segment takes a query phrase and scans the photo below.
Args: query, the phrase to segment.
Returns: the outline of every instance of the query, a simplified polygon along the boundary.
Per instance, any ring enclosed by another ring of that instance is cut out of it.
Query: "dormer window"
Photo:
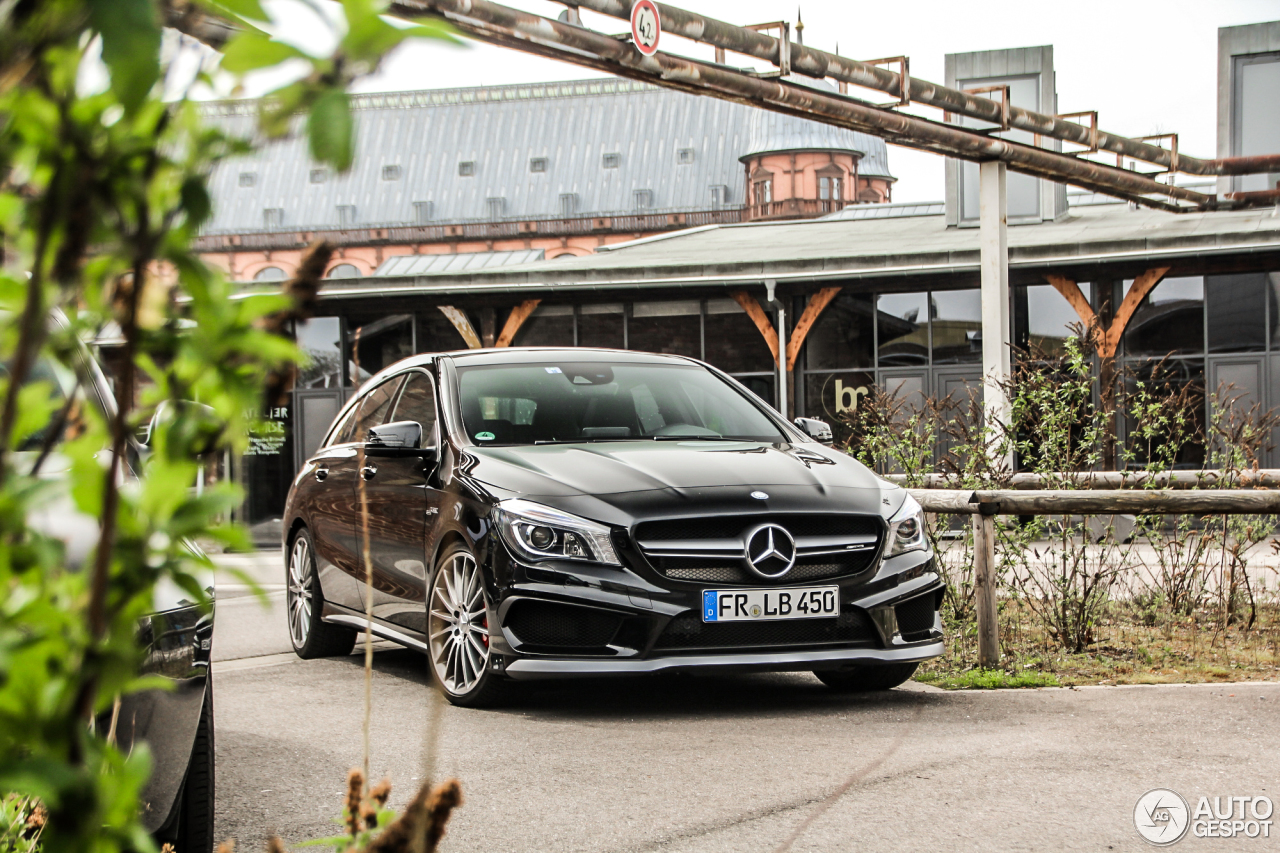
[[[677,153],[677,163],[681,165],[686,165],[694,163],[695,153],[693,148],[680,148]]]
[[[843,184],[844,172],[833,163],[828,165],[817,171],[819,200],[836,201],[844,199]]]
[[[530,173],[546,173],[548,166],[548,158],[544,157],[535,157],[530,159]]]
[[[602,167],[606,169],[614,169],[619,168],[621,159],[620,153],[607,153],[602,155]]]
[[[384,165],[381,172],[382,180],[387,181],[396,181],[400,179],[401,175],[401,165]]]

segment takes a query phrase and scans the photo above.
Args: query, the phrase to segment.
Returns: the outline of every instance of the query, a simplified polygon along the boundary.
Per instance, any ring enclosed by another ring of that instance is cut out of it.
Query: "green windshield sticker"
[[[486,432],[480,432],[475,435],[475,438],[480,441],[485,441],[492,440],[496,437],[494,433],[485,431]]]

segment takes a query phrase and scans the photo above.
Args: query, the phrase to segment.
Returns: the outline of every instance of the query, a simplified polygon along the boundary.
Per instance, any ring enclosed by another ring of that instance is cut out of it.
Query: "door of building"
[[[1235,355],[1210,357],[1207,364],[1206,379],[1210,425],[1219,420],[1228,429],[1252,417],[1257,417],[1266,411],[1267,391],[1265,356],[1260,355]],[[1271,452],[1263,448],[1258,461],[1260,465],[1269,465]],[[1216,437],[1211,433],[1210,442]]]

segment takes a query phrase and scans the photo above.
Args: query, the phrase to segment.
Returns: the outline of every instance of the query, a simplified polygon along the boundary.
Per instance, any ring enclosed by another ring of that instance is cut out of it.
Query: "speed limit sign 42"
[[[631,14],[631,26],[633,41],[638,50],[644,55],[651,56],[657,52],[661,29],[658,9],[652,0],[637,0],[633,7]]]

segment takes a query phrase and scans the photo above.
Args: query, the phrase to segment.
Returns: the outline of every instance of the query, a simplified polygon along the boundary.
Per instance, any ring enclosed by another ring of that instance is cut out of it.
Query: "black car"
[[[606,350],[509,348],[425,355],[404,360],[373,376],[340,412],[325,439],[294,479],[285,514],[289,626],[294,648],[302,658],[348,653],[371,605],[374,634],[428,653],[439,688],[455,705],[487,705],[520,680],[572,676],[626,675],[681,670],[810,671],[839,689],[886,689],[909,679],[919,662],[943,653],[939,607],[943,591],[918,506],[906,492],[792,425],[732,378],[692,358]]]
[[[159,843],[172,843],[181,853],[209,853],[213,850],[215,781],[213,695],[210,667],[214,618],[212,609],[203,609],[173,582],[163,581],[154,589],[153,612],[140,622],[138,637],[146,653],[142,672],[169,680],[168,689],[149,689],[124,696],[115,715],[116,743],[124,752],[145,741],[151,753],[152,773],[141,795],[143,824]],[[75,569],[84,566],[99,538],[99,519],[79,513],[67,488],[56,488],[27,520],[30,527],[64,542],[66,562]],[[75,395],[110,419],[116,410],[112,389],[97,362],[84,347],[75,355],[73,370],[49,359],[38,359],[27,381],[48,383],[58,394]],[[44,435],[35,435],[16,451],[19,464],[34,466],[39,459],[39,476],[55,484],[69,485],[70,461],[58,451],[59,441],[52,442],[53,452],[43,455]],[[122,475],[131,480],[144,463],[147,449],[132,440],[126,446]],[[96,722],[104,730],[111,726],[110,713]],[[66,323],[60,314],[50,318],[55,327]],[[207,593],[213,595],[213,574],[209,574]]]

